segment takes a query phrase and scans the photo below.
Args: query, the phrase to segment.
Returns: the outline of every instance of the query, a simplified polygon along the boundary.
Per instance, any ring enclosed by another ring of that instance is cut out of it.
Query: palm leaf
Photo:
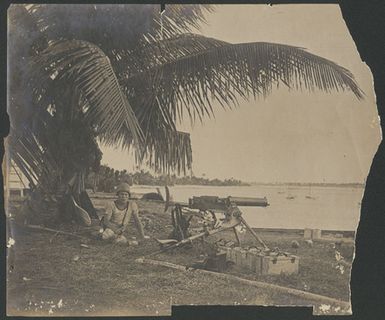
[[[79,95],[79,105],[73,105],[77,110],[83,112],[85,121],[96,128],[99,135],[107,142],[116,142],[122,138],[122,132],[126,131],[126,136],[130,135],[130,140],[139,146],[141,142],[141,130],[125,94],[121,89],[113,69],[107,56],[95,45],[82,41],[64,41],[51,42],[49,47],[33,60],[31,71],[33,79],[32,83],[39,85],[34,88],[37,97],[43,97],[48,98],[44,106],[53,102],[49,98],[53,98],[52,93],[62,86],[71,86]]]
[[[192,28],[200,29],[202,23],[206,23],[205,14],[215,11],[213,5],[191,5],[170,4],[165,7],[165,10],[162,15],[156,14],[153,18],[157,27],[150,31],[144,34],[144,39],[149,40],[156,40],[172,38],[186,32],[191,32]]]
[[[217,100],[224,106],[236,105],[237,95],[248,99],[251,93],[254,97],[261,95],[265,96],[281,84],[290,88],[314,91],[316,89],[328,92],[343,90],[351,90],[358,99],[363,98],[363,93],[355,81],[350,71],[329,60],[310,53],[300,48],[287,45],[258,42],[254,43],[232,44],[198,35],[186,34],[173,39],[168,39],[149,46],[142,52],[142,56],[148,66],[146,70],[131,75],[127,74],[123,68],[119,68],[119,78],[128,92],[134,92],[137,99],[141,100],[140,109],[149,110],[157,100],[170,119],[174,121],[183,119],[183,111],[187,111],[192,119],[213,115],[212,101]]]
[[[167,5],[162,21],[160,21],[160,4],[123,4],[103,5],[78,4],[67,6],[59,4],[35,4],[28,7],[29,14],[38,22],[39,27],[51,40],[66,39],[81,39],[97,45],[112,58],[117,51],[135,49],[145,36],[160,38],[160,32],[164,31],[163,38],[167,34],[174,35],[183,31],[189,31],[193,28],[199,28],[200,23],[205,22],[204,13],[212,11],[212,6],[206,5]]]
[[[151,167],[157,172],[168,172],[166,173],[174,172],[186,174],[187,170],[191,169],[192,161],[192,153],[190,137],[189,133],[164,129],[158,129],[152,128],[151,132],[147,135],[145,152],[141,154],[137,154],[137,163],[141,163],[146,162],[147,165]]]
[[[25,127],[21,130],[17,130],[11,126],[11,130],[7,140],[7,149],[12,159],[20,169],[33,187],[38,184],[47,190],[54,190],[55,177],[59,176],[60,174],[58,165],[51,153],[49,149],[45,149],[39,142],[34,133],[27,127]]]

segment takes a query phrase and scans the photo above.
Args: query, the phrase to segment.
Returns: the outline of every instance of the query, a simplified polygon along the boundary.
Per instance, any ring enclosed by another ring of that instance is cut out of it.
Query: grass
[[[8,262],[13,268],[8,275],[8,311],[15,315],[31,314],[47,315],[50,309],[57,315],[75,315],[115,313],[130,314],[169,314],[171,304],[177,305],[188,304],[255,304],[258,296],[258,302],[264,304],[269,302],[266,293],[260,293],[256,290],[245,285],[240,287],[239,284],[216,279],[214,284],[211,277],[184,273],[161,267],[145,266],[135,263],[132,259],[138,255],[139,248],[128,248],[95,240],[88,243],[89,249],[81,247],[79,241],[63,236],[57,236],[53,242],[49,244],[50,234],[40,233],[17,235],[15,244],[12,248],[15,252],[13,260]],[[58,309],[57,304],[61,299],[64,305]],[[79,260],[73,261],[75,256],[79,256]]]
[[[343,274],[336,268],[335,250],[331,247],[329,242],[314,242],[313,246],[309,247],[299,235],[291,235],[282,233],[278,234],[265,231],[259,234],[265,241],[270,248],[279,247],[282,251],[286,251],[296,255],[300,258],[299,267],[299,273],[296,275],[257,275],[248,271],[234,266],[227,271],[228,273],[240,276],[252,280],[262,281],[306,291],[346,301],[350,300],[350,288],[349,290],[351,264],[354,248],[352,243],[346,243],[339,249],[342,255],[348,263]],[[199,257],[200,250],[178,250],[178,252],[163,254],[158,256],[161,260],[165,260],[176,263],[182,264],[191,263]],[[224,239],[231,239],[233,236],[232,231],[221,233],[220,237]],[[291,249],[291,243],[294,239],[300,243],[299,249]],[[248,236],[244,241],[245,245],[253,243]]]
[[[211,276],[192,272],[182,272],[162,267],[143,265],[134,262],[135,258],[159,250],[158,244],[153,240],[148,240],[137,246],[129,247],[103,242],[90,235],[92,230],[83,228],[77,232],[86,236],[88,240],[84,241],[64,235],[15,229],[13,233],[16,243],[8,252],[8,271],[7,284],[8,300],[7,310],[10,315],[70,315],[74,316],[91,315],[146,315],[169,314],[171,305],[188,305],[193,304],[208,305],[308,305],[314,303],[285,295],[279,294],[271,290],[255,288],[232,280],[219,279]],[[277,247],[295,254],[300,257],[300,271],[298,275],[258,276],[247,271],[233,268],[227,272],[246,278],[258,280],[308,291],[344,300],[349,300],[349,288],[350,268],[343,275],[335,269],[334,249],[327,242],[315,242],[312,248],[306,245],[299,235],[282,232],[280,233],[263,232],[259,234],[271,248]],[[172,229],[169,214],[163,214],[160,206],[155,203],[139,203],[142,213],[150,222],[146,228],[146,233],[156,238],[166,238]],[[200,247],[196,245],[192,249],[183,248],[157,255],[151,258],[187,265],[195,261],[202,252]],[[347,261],[351,261],[353,253],[353,244],[345,243],[340,250]],[[299,240],[300,246],[295,253],[291,247],[291,240]],[[127,237],[137,236],[135,226],[130,226]],[[220,238],[233,238],[233,233],[220,233]],[[104,200],[94,199],[96,205],[101,206]],[[245,237],[245,243],[251,243],[251,238]],[[84,242],[89,248],[81,246]]]

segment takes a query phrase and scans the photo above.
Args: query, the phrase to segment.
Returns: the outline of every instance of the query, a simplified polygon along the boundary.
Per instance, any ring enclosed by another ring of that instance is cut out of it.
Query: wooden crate
[[[257,252],[249,251],[248,251],[246,255],[246,257],[245,266],[250,270],[259,274],[260,273],[261,265],[261,254]]]
[[[241,267],[245,267],[246,265],[246,257],[247,251],[241,248],[234,248],[235,256],[235,261],[236,265],[240,266]]]
[[[260,267],[260,273],[258,274],[267,275],[291,274],[298,274],[299,268],[299,257],[292,255],[287,256],[261,256],[260,259],[261,262]]]

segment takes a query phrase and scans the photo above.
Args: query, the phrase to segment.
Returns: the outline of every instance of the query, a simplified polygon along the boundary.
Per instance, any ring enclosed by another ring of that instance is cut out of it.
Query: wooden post
[[[251,280],[243,278],[230,274],[225,273],[193,268],[187,268],[186,266],[174,264],[169,262],[164,261],[154,260],[143,258],[138,258],[134,261],[138,263],[165,267],[185,272],[193,272],[197,274],[201,274],[210,275],[223,279],[234,281],[261,289],[266,289],[271,291],[288,295],[292,295],[299,298],[304,299],[308,299],[312,301],[316,301],[320,303],[330,304],[339,306],[344,309],[350,309],[351,305],[350,302],[337,299],[313,293],[292,288],[269,283],[260,281]]]

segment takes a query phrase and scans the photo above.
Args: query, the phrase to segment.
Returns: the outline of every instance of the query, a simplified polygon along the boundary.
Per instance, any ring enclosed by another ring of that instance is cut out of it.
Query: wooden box
[[[291,274],[298,274],[299,268],[299,257],[292,255],[287,256],[261,256],[260,259],[261,263],[260,268],[260,273],[258,274],[267,275]]]

